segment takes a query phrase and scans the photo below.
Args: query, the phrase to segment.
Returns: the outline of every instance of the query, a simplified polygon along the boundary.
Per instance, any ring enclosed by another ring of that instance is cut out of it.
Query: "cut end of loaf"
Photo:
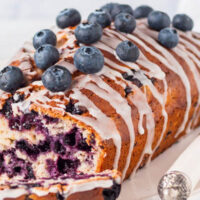
[[[95,134],[91,131],[77,124],[69,119],[60,119],[39,113],[33,110],[20,111],[20,103],[24,101],[23,97],[22,99],[16,102],[11,97],[5,104],[0,112],[1,119],[0,120],[1,125],[0,130],[1,139],[0,142],[0,160],[1,158],[0,172],[1,176],[0,181],[1,185],[6,181],[11,179],[13,180],[17,179],[32,180],[40,178],[58,178],[65,175],[65,176],[73,178],[98,171],[98,160],[102,154],[102,150],[99,146],[98,140],[95,138]]]

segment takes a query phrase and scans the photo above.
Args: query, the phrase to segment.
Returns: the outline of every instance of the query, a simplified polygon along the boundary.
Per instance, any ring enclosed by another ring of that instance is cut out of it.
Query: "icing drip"
[[[151,62],[141,53],[142,57],[141,55],[139,59],[137,62],[144,65],[149,71],[153,68],[154,72],[153,70],[152,75],[156,70],[156,77],[162,79],[164,83],[164,93],[165,94],[161,95],[145,75],[142,74],[147,72],[145,71],[140,70],[144,73],[135,73],[134,75],[141,81],[143,85],[147,85],[151,90],[154,96],[162,106],[162,112],[164,119],[164,123],[162,132],[159,141],[154,150],[149,151],[150,147],[148,146],[150,142],[147,142],[148,145],[145,146],[143,153],[140,159],[140,160],[135,168],[135,172],[138,167],[139,167],[141,162],[143,158],[143,155],[147,152],[151,152],[150,160],[157,147],[161,144],[160,143],[162,140],[165,133],[166,128],[168,119],[168,117],[167,113],[165,109],[165,103],[167,96],[167,83],[165,79],[165,75],[160,68],[160,67],[155,64]],[[116,33],[112,31],[108,30],[109,34],[113,41],[113,38],[117,38],[115,36]],[[125,40],[126,38],[122,35],[119,34],[121,33],[117,33],[117,36],[122,39],[121,40]],[[111,65],[116,67],[116,64],[113,62],[109,61]],[[139,108],[138,111],[141,117],[142,115],[141,111]],[[152,143],[153,141],[153,136],[151,139]],[[130,150],[129,155],[133,152],[131,151]],[[101,46],[99,45],[98,46],[101,50]],[[144,129],[143,128],[142,129],[140,125],[140,130]],[[143,133],[143,131],[140,131],[140,133]],[[151,133],[154,137],[154,132],[153,134]],[[115,34],[111,34],[111,32],[113,33]],[[117,42],[121,41],[118,39],[119,41]],[[106,62],[108,62],[107,59]],[[135,63],[134,66],[136,65]],[[150,67],[153,66],[152,68]]]
[[[0,200],[4,200],[6,198],[17,198],[25,194],[27,194],[27,191],[26,190],[22,188],[23,189],[17,189],[13,190],[11,189],[7,189],[0,191]]]
[[[93,77],[91,79],[88,75],[85,79],[84,78],[82,83],[80,80],[79,85],[84,86],[85,89],[88,89],[95,92],[96,95],[104,99],[109,102],[116,111],[124,120],[128,128],[130,136],[131,144],[134,142],[134,129],[131,114],[131,108],[128,104],[127,100],[124,99],[118,92],[113,89],[100,78],[100,77],[93,75]],[[118,150],[119,146],[121,150],[121,142],[119,145],[119,140],[116,147]],[[94,84],[90,83],[91,80],[95,81],[95,82],[98,86],[98,87]],[[119,156],[117,153],[117,157],[119,158]],[[117,159],[117,162],[119,162],[119,159]],[[102,119],[105,120],[106,120],[106,118]],[[115,168],[117,163],[116,164],[115,162]]]
[[[198,59],[188,51],[186,49],[183,45],[180,44],[172,51],[181,57],[184,57],[185,61],[190,68],[191,72],[192,71],[196,85],[199,93],[199,72],[196,68],[193,61],[191,60],[195,60],[195,64],[196,63],[198,67],[200,62],[199,63]],[[186,44],[187,48],[189,48],[194,54],[198,55],[198,50],[192,44],[181,38],[180,40],[184,43]],[[156,39],[157,35],[156,32],[151,31],[153,30],[148,30],[147,33],[152,36],[152,37]],[[199,106],[200,100],[200,95],[198,95],[198,102],[193,116],[196,116],[197,111]],[[185,121],[187,121],[185,118],[184,124],[183,122],[182,127],[179,128],[179,130],[176,135],[177,138],[181,132],[182,129],[184,129],[183,127],[185,127]],[[187,133],[189,133],[191,129],[192,120],[190,120],[187,130]],[[190,94],[189,96],[191,96]]]
[[[152,45],[156,46],[157,50],[161,53],[162,57],[162,61],[164,61],[165,66],[166,66],[171,70],[178,75],[182,81],[183,85],[185,86],[187,103],[186,110],[183,121],[177,132],[177,134],[176,136],[180,135],[180,134],[185,128],[187,121],[188,121],[189,113],[191,106],[191,94],[190,83],[187,76],[184,71],[182,67],[170,52],[160,45],[158,45],[158,43],[146,34],[144,33],[149,33],[148,34],[154,32],[149,29],[145,29],[145,32],[139,31],[138,28],[135,32],[143,39],[148,43]],[[134,40],[135,41],[140,41],[139,39],[134,37],[135,36],[130,35],[129,38]],[[155,53],[153,54],[161,60],[161,57],[157,55]],[[173,49],[176,51],[177,48]],[[152,49],[151,52],[153,52]]]
[[[185,61],[188,65],[189,66],[191,71],[192,71],[193,75],[198,91],[198,98],[196,108],[194,114],[194,116],[196,116],[197,110],[200,104],[200,83],[199,85],[200,76],[199,72],[196,67],[192,59],[192,56],[197,62],[197,58],[196,60],[191,53],[186,51],[186,50],[182,45],[178,45],[180,46],[180,49],[177,49],[176,53],[180,56],[183,56],[185,60]],[[188,126],[187,131],[188,134],[191,130],[191,127],[192,119],[191,119]],[[177,135],[175,136],[178,136],[178,132]],[[199,63],[198,61],[197,63]]]
[[[70,98],[77,100],[79,101],[75,105],[87,107],[89,115],[72,115],[68,113],[72,117],[83,122],[97,131],[102,139],[112,139],[116,149],[116,153],[113,166],[116,170],[119,166],[123,139],[113,119],[105,114],[81,90],[86,89],[92,92],[100,98],[108,102],[110,105],[123,120],[128,129],[127,138],[130,137],[130,143],[123,174],[124,179],[130,166],[135,141],[135,131],[132,116],[131,102],[136,108],[139,115],[138,132],[142,135],[147,133],[147,140],[144,149],[134,170],[134,172],[138,169],[147,153],[150,161],[156,150],[160,145],[164,138],[168,122],[168,114],[165,107],[169,88],[165,73],[159,65],[159,62],[179,77],[185,89],[187,104],[183,121],[179,127],[176,136],[177,137],[185,130],[188,121],[191,108],[192,99],[191,94],[191,83],[181,64],[174,54],[184,58],[184,61],[192,74],[199,93],[196,107],[194,111],[194,115],[197,119],[193,117],[190,121],[187,127],[187,132],[189,132],[200,116],[199,112],[200,104],[200,60],[199,49],[200,41],[196,38],[200,36],[190,32],[186,34],[179,31],[180,37],[180,42],[177,47],[170,51],[167,50],[157,42],[158,33],[148,28],[146,20],[137,20],[138,25],[133,34],[129,34],[121,33],[109,28],[104,29],[104,34],[101,40],[93,45],[100,49],[104,53],[105,61],[105,65],[102,71],[95,75],[78,75],[74,78],[71,93],[52,93],[43,88],[35,92],[30,91],[32,86],[21,90],[27,97],[25,101],[12,105],[16,115],[19,111],[28,112],[33,103],[44,107],[48,109],[52,108],[66,114],[65,107]],[[61,54],[61,60],[57,63],[68,68],[73,76],[77,71],[73,63],[73,56],[75,51],[78,47],[74,35],[74,30],[64,30],[59,33],[59,43],[58,47]],[[140,56],[136,63],[125,62],[117,58],[115,51],[118,44],[125,40],[130,40],[137,44],[146,52],[140,51]],[[153,150],[152,148],[155,134],[155,120],[153,111],[149,102],[146,90],[150,90],[154,98],[158,101],[163,119],[163,124],[161,134]],[[33,81],[38,72],[31,69],[35,67],[30,65],[30,61],[33,55],[33,50],[27,46],[26,50],[20,58],[21,68],[29,73],[28,75]],[[125,98],[118,89],[113,89],[103,78],[108,78],[125,90],[127,86],[131,89],[132,93]],[[133,76],[141,82],[141,88],[124,79],[122,75],[124,73]],[[162,92],[152,83],[151,78],[161,81],[163,85],[163,90]],[[32,82],[33,86],[42,86],[42,81]],[[156,63],[149,60],[148,55],[156,59]],[[7,94],[0,91],[0,95],[4,95],[7,99]],[[146,132],[144,126],[144,118],[146,118]],[[156,51],[150,48],[150,45],[155,47]],[[76,192],[76,187],[69,189]],[[52,98],[55,96],[61,97],[62,101],[58,98]],[[50,102],[54,102],[53,107]],[[86,187],[91,189],[91,185]]]
[[[51,193],[55,193],[53,194],[60,193],[64,197],[67,199],[70,195],[81,192],[89,191],[94,189],[97,188],[108,188],[108,189],[112,187],[114,183],[114,180],[117,184],[121,184],[121,180],[119,176],[115,173],[117,172],[112,172],[112,174],[108,174],[106,177],[104,174],[101,174],[105,176],[98,175],[98,174],[94,177],[86,179],[80,180],[67,179],[65,180],[59,178],[58,180],[47,180],[41,179],[41,184],[42,182],[43,187],[35,187],[27,188],[26,183],[22,181],[22,182],[17,183],[17,184],[19,188],[15,188],[11,189],[6,188],[2,190],[0,190],[0,200],[4,200],[6,198],[18,198],[24,195],[34,194],[38,196],[39,197],[43,197]],[[59,184],[56,183],[61,183]]]
[[[200,58],[199,51],[194,45],[183,38],[180,38],[181,43],[185,46],[184,52],[186,52],[189,56],[191,60],[192,58],[193,64],[193,66],[195,62],[195,67],[198,67],[196,68],[200,69],[200,60],[199,62]],[[200,105],[200,95],[199,95],[197,104],[195,110],[194,114],[191,121],[190,121],[187,129],[187,133],[189,133],[191,131],[193,123],[195,124],[195,119],[197,120],[199,119],[199,115],[198,113]],[[197,80],[200,80],[198,77],[199,77],[199,70],[197,70],[193,69],[195,70],[195,73],[193,73],[195,77],[198,76],[196,77],[198,78],[195,78],[196,84],[198,88],[199,91],[199,81]],[[191,52],[185,51],[185,50],[186,49],[190,51]],[[195,116],[197,117],[194,117]]]
[[[134,95],[131,95],[130,98],[132,101],[132,102],[138,109],[140,117],[139,122],[138,129],[140,133],[144,132],[143,125],[142,126],[143,121],[143,117],[146,116],[146,121],[147,135],[147,139],[144,150],[136,167],[135,166],[135,171],[133,172],[134,174],[138,166],[140,165],[144,155],[147,154],[152,154],[152,145],[154,137],[155,128],[155,124],[154,117],[152,110],[150,107],[146,98],[146,94],[142,93],[138,88],[134,86],[134,91],[135,89]],[[129,163],[130,165],[130,162]]]
[[[79,100],[79,102],[75,105],[86,106],[89,112],[89,114],[93,116],[95,118],[87,117],[83,117],[78,115],[74,115],[72,116],[79,120],[94,128],[101,136],[104,139],[113,139],[116,148],[116,152],[115,159],[113,167],[116,169],[118,168],[118,165],[121,152],[121,136],[120,136],[116,127],[116,126],[112,120],[108,117],[99,109],[94,104],[87,96],[82,93],[77,89],[74,89],[73,91],[74,93],[70,96],[73,98]]]
[[[109,188],[113,185],[113,181],[111,180],[103,181],[105,180],[96,180],[98,181],[90,182],[86,182],[85,184],[79,185],[69,185],[68,193],[63,196],[66,198],[72,194],[78,192],[89,191],[94,189],[95,188],[99,188],[97,187],[104,188]]]

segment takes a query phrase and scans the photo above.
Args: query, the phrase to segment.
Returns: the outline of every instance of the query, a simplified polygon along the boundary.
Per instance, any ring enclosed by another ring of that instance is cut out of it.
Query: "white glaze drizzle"
[[[184,49],[184,53],[185,51],[193,61],[193,63],[194,61],[193,66],[195,62],[195,67],[199,67],[197,68],[200,69],[200,59],[199,50],[194,45],[183,38],[180,38],[181,43],[183,44],[185,48],[190,50],[192,52],[189,52]],[[199,112],[197,111],[199,111],[200,103],[200,93],[199,95],[197,105],[196,107],[193,115],[191,121],[190,121],[186,131],[187,131],[188,134],[191,130],[193,122],[195,125],[195,120],[198,120],[199,116]],[[193,73],[196,75],[194,76],[198,76],[197,78],[195,78],[196,84],[198,88],[199,91],[200,83],[200,79],[198,77],[199,77],[199,71],[198,70],[194,70],[197,72]]]
[[[196,58],[196,55],[199,59],[199,51],[196,46],[195,46],[190,42],[187,41],[184,37],[180,37],[180,42],[184,44],[186,48],[193,52],[195,55],[195,56],[193,55],[185,49],[180,50],[179,52],[179,56],[183,57],[183,54],[187,53],[194,61],[195,59],[195,63],[199,68],[200,64],[199,66],[200,61]],[[148,29],[145,23],[147,21],[142,21],[142,19],[139,28],[143,31],[144,35],[146,33],[148,33],[147,38],[149,34],[151,36],[155,39],[157,38],[157,33],[153,31]],[[193,67],[192,71],[194,76],[195,76],[195,81],[198,88],[199,91],[199,82],[197,76],[199,76],[199,72]],[[192,37],[191,34],[187,35],[182,33],[182,32],[177,30],[179,34],[179,35],[184,36],[190,40],[193,40],[194,43],[194,41]],[[199,96],[198,99],[198,104],[196,109],[195,107],[195,113],[194,111],[193,117],[193,119],[195,115],[196,116],[198,120],[198,112],[197,114],[199,107]],[[189,133],[191,129],[192,121],[193,120],[191,120],[187,129],[186,132]],[[180,44],[177,46],[179,47],[182,45]],[[175,53],[178,53],[176,52],[178,51],[174,50]],[[191,63],[190,61],[189,63]],[[194,66],[194,63],[193,64]]]
[[[18,114],[18,111],[25,113],[26,113],[30,112],[30,108],[31,104],[36,103],[34,104],[40,105],[48,109],[49,108],[53,107],[47,104],[52,101],[52,99],[48,98],[47,94],[51,94],[48,90],[44,89],[36,92],[31,92],[29,93],[29,87],[26,88],[26,89],[27,91],[25,92],[28,92],[30,95],[26,100],[18,103],[12,104],[13,111],[15,111],[17,112],[13,114]],[[54,109],[59,111],[63,113],[63,116],[65,113],[65,105],[61,103],[61,102],[57,100],[57,102],[56,101],[56,99],[53,100],[53,101],[57,103],[56,105],[54,108]],[[36,81],[38,82],[34,84],[41,84],[41,81]],[[52,94],[55,95],[56,93]],[[17,91],[22,91],[20,90],[19,90]],[[58,93],[57,93],[58,95],[60,94]]]
[[[172,54],[163,47],[160,45],[153,39],[148,35],[150,35],[155,38],[156,37],[155,34],[157,35],[157,33],[149,29],[145,29],[144,31],[141,31],[137,29],[135,32],[142,38],[147,42],[151,44],[152,45],[156,46],[157,50],[161,53],[163,57],[161,58],[165,58],[165,61],[162,59],[164,62],[166,67],[167,67],[179,76],[182,81],[183,85],[185,86],[186,94],[186,98],[187,102],[186,111],[184,117],[184,119],[180,127],[178,128],[176,136],[179,136],[181,132],[185,129],[186,124],[188,120],[190,108],[191,108],[191,94],[190,83],[187,76],[184,71],[182,67]],[[138,41],[140,39],[135,38],[132,36],[129,37],[132,39],[134,39]],[[175,52],[177,48],[174,48]]]
[[[95,105],[87,96],[80,92],[80,90],[78,90],[82,88],[77,88],[72,90],[74,93],[70,95],[72,98],[79,100],[79,102],[75,104],[77,105],[84,106],[88,109],[89,113],[95,118],[88,117],[84,117],[80,115],[74,115],[72,116],[81,121],[95,129],[101,136],[104,139],[113,139],[116,149],[116,152],[115,159],[113,167],[116,169],[118,168],[119,158],[120,160],[121,148],[121,137],[118,130],[117,130],[116,126],[113,121],[113,120],[108,117],[97,107]]]
[[[195,60],[195,64],[198,66],[200,66],[200,61],[193,55],[183,47],[184,46],[180,44],[172,51],[181,57],[184,57],[184,59],[187,64],[187,66],[189,66],[191,71],[193,74],[194,78],[198,91],[199,92],[200,92],[200,79],[199,72],[194,64],[192,60]],[[185,44],[185,48],[186,47],[192,51],[192,52],[198,56],[199,55],[198,50],[194,45],[183,38],[180,38],[180,41]],[[195,111],[192,117],[197,116],[198,109],[200,104],[200,93],[199,93],[198,98],[197,107],[196,105]],[[157,33],[151,30],[147,30],[148,34],[152,36],[155,40],[157,37]],[[193,118],[192,118],[189,123],[188,127],[187,127],[186,131],[188,134],[191,130],[191,127]],[[177,138],[181,132],[178,131],[176,135]],[[180,35],[185,35],[180,32],[182,31],[179,31]],[[188,36],[185,37],[188,38]],[[191,39],[190,37],[189,39]]]
[[[180,49],[175,52],[181,56],[183,56],[185,61],[190,68],[191,72],[192,70],[193,75],[198,91],[198,98],[197,103],[193,116],[197,116],[198,109],[200,105],[200,76],[199,72],[196,67],[194,63],[194,60],[197,65],[200,65],[200,63],[196,57],[188,51],[186,51],[185,47],[181,45],[179,45]],[[192,117],[186,130],[186,133],[190,133],[191,131],[191,126],[193,121],[193,117]]]
[[[60,185],[52,185],[56,183],[52,182],[44,182],[44,188],[39,187],[27,189],[26,186],[22,186],[21,187],[19,183],[19,188],[15,189],[8,189],[0,190],[0,200],[4,200],[6,198],[18,198],[24,195],[33,194],[37,195],[38,197],[42,197],[47,195],[50,193],[54,193],[61,192],[63,196],[64,196],[66,200],[71,194],[92,190],[96,188],[111,188],[113,184],[114,179],[117,184],[121,184],[121,180],[118,175],[116,177],[112,177],[112,178],[108,176],[106,177],[102,177],[97,175],[97,177],[87,178],[89,179],[77,180],[69,179],[64,182],[60,179],[59,179],[54,182],[59,182],[67,185],[68,186],[64,186],[60,192]]]
[[[113,89],[99,77],[95,76],[91,78],[86,77],[80,82],[78,88],[73,89],[74,93],[71,97],[79,100],[79,104],[87,107],[91,115],[97,119],[91,122],[91,117],[79,116],[73,115],[73,117],[77,117],[86,124],[90,125],[100,133],[103,138],[113,138],[117,151],[114,166],[116,169],[119,161],[121,146],[121,138],[117,132],[114,122],[111,120],[96,107],[92,101],[91,101],[77,89],[84,88],[90,90],[100,97],[111,103],[111,104],[116,111],[124,120],[129,130],[130,140],[130,146],[125,167],[123,173],[124,178],[130,164],[132,152],[134,147],[135,137],[134,129],[131,114],[131,108],[128,104],[127,100],[122,97],[118,92]],[[165,108],[165,104],[167,96],[167,84],[164,73],[158,65],[149,61],[141,51],[140,57],[137,61],[137,65],[136,63],[123,62],[119,61],[126,66],[120,66],[109,58],[105,58],[105,63],[117,70],[117,71],[105,66],[100,74],[106,75],[117,83],[121,83],[125,87],[127,83],[133,90],[138,92],[136,94],[141,96],[145,103],[145,105],[141,105],[139,101],[137,101],[137,96],[132,96],[132,102],[137,108],[140,116],[138,128],[140,134],[144,134],[144,129],[142,123],[144,115],[152,117],[152,111],[148,104],[145,94],[134,85],[127,82],[127,80],[125,85],[122,81],[116,80],[116,77],[122,78],[120,73],[116,71],[126,72],[130,74],[130,69],[134,69],[139,72],[134,75],[145,85],[149,87],[153,95],[162,106],[162,114],[164,118],[164,122],[162,132],[156,147],[158,147],[162,140],[166,129],[168,118]],[[191,102],[190,83],[185,73],[180,64],[176,61],[175,57],[166,50],[151,38],[151,37],[155,38],[155,33],[147,28],[143,28],[142,21],[140,28],[136,29],[135,33],[148,43],[156,46],[161,55],[152,50],[139,39],[133,35],[119,33],[109,29],[104,30],[109,37],[103,36],[101,41],[94,45],[99,48],[109,52],[115,54],[114,50],[119,42],[122,40],[129,39],[138,43],[149,53],[154,56],[166,66],[180,77],[186,90],[187,106],[183,122],[179,128],[177,136],[183,131],[188,120],[189,111],[191,106]],[[155,122],[149,119],[146,125],[148,133],[147,137],[147,141],[142,154],[135,170],[139,167],[145,153],[150,154],[150,159],[156,149],[151,148],[154,136],[154,130]],[[164,85],[164,93],[160,94],[152,83],[144,74],[146,74],[150,77],[154,77],[163,81]],[[107,132],[100,128],[99,126],[103,119],[104,124],[106,120],[110,120],[109,124],[114,130],[111,135],[105,135]],[[196,62],[199,60],[194,58],[196,57],[189,52],[184,54],[187,58],[187,62],[189,66],[192,64],[192,71],[194,75],[197,71],[191,59]],[[31,102],[27,102],[29,106],[34,101],[45,106],[40,101],[45,102],[52,101],[48,97],[42,98],[43,93],[39,91],[39,102],[37,101],[37,97],[30,97]],[[71,64],[65,61],[62,61],[62,65],[64,64],[73,74],[76,70],[75,67]],[[177,48],[173,51],[181,56],[184,50],[180,43]],[[198,51],[196,47],[191,45],[189,48],[198,55]],[[187,36],[193,41],[198,41],[191,36],[188,32]],[[74,38],[68,41],[73,47]],[[138,64],[144,67],[146,69],[141,71]],[[198,83],[197,78],[199,78],[199,72],[195,77],[195,81]],[[95,81],[98,87],[90,82],[88,81]],[[64,111],[64,107],[62,107],[55,108]],[[119,104],[123,105],[123,109],[119,108]],[[200,103],[200,98],[198,98],[198,106]],[[70,52],[70,56],[73,56],[73,52]],[[183,39],[182,42],[189,43]],[[198,90],[200,84],[197,84]]]
[[[134,138],[134,134],[135,136],[134,130],[131,113],[131,108],[128,103],[127,100],[122,97],[118,92],[113,89],[107,84],[98,76],[93,75],[92,79],[91,76],[88,76],[81,81],[79,81],[79,85],[94,92],[96,95],[104,99],[109,102],[116,111],[124,120],[124,121],[126,124],[129,131],[129,132],[131,143],[132,145]],[[93,81],[99,86],[97,87],[96,85],[89,82],[87,81]],[[121,150],[121,146],[120,144],[120,148]]]
[[[151,90],[152,93],[157,100],[158,100],[162,107],[162,114],[164,118],[163,130],[162,131],[160,139],[152,153],[149,160],[150,160],[157,147],[159,146],[161,141],[162,141],[165,131],[167,125],[168,117],[167,113],[165,109],[165,103],[167,95],[167,83],[165,79],[165,76],[161,69],[159,70],[156,69],[159,68],[156,64],[155,64],[151,62],[142,54],[140,57],[137,62],[139,62],[149,69],[150,72],[151,68],[150,66],[153,64],[154,66],[153,68],[157,70],[157,71],[158,77],[163,79],[164,87],[164,92],[163,96],[161,95],[153,85],[147,78],[146,76],[145,76],[141,73],[135,73],[135,77],[142,82],[143,85],[147,85]],[[139,167],[145,153],[150,151],[146,150],[151,148],[148,146],[152,141],[153,143],[153,137],[151,137],[151,142],[147,141],[143,152],[140,158],[140,160],[135,168],[135,169],[134,173],[138,167]],[[116,38],[115,35],[116,34],[117,34],[117,36],[123,40],[126,40],[126,38],[118,33],[112,34],[111,35],[111,31],[113,33],[113,31],[108,30],[109,34],[110,34],[111,38]],[[142,45],[143,47],[144,45],[141,41]],[[143,62],[140,61],[142,58]],[[145,70],[145,72],[143,71],[145,74],[146,72]],[[138,111],[140,112],[140,108]],[[129,154],[131,153],[133,152],[129,152]],[[112,65],[113,67],[113,62]],[[154,137],[154,134],[153,135]]]
[[[146,121],[147,135],[147,139],[145,151],[142,153],[152,154],[152,144],[154,137],[155,125],[154,116],[151,108],[148,103],[145,93],[141,92],[141,90],[135,86],[133,86],[134,91],[134,95],[130,95],[130,99],[131,99],[133,104],[138,108],[140,117],[138,127],[140,134],[144,133],[144,129],[142,124],[143,122],[143,117],[146,116]]]
[[[27,191],[23,188],[19,188],[21,189],[17,189],[13,190],[15,189],[10,189],[0,190],[0,200],[4,200],[6,198],[17,198],[25,194],[27,194]]]
[[[187,38],[193,42],[194,43],[200,45],[200,41],[197,39],[193,37],[193,33],[189,31],[187,32],[178,31],[178,33],[182,36]]]
[[[80,186],[76,185],[69,185],[69,188],[67,193],[65,194],[64,195],[65,198],[69,197],[72,194],[77,192],[81,192],[93,190],[95,188],[99,188],[97,187],[104,188],[109,188],[113,185],[113,181],[111,180],[106,180],[108,181],[102,180],[98,180],[91,182],[87,182],[84,184],[78,185]]]

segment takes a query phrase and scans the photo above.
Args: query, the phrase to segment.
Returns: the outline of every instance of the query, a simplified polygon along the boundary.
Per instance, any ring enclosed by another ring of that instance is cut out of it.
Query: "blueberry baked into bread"
[[[81,17],[77,9],[65,9],[56,18],[58,30],[43,29],[34,35],[33,42],[26,42],[7,67],[3,68],[0,74],[0,187],[0,199],[7,200],[13,199],[24,200],[65,200],[85,199],[102,200],[114,200],[119,196],[121,180],[126,179],[177,141],[181,137],[200,125],[200,33],[192,32],[193,24],[192,18],[184,14],[179,14],[174,17],[172,22],[166,13],[154,10],[148,6],[140,6],[134,10],[128,5],[109,3],[89,15],[87,21],[81,23]]]

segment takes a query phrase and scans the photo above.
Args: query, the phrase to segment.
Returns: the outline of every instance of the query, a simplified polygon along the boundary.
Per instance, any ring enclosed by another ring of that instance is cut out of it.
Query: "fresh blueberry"
[[[74,63],[77,69],[82,72],[87,74],[91,74],[99,72],[103,68],[104,62],[104,58],[100,50],[95,47],[88,46],[84,46],[80,48],[79,48],[76,52],[74,56]]]
[[[131,15],[127,13],[122,13],[118,14],[115,18],[114,25],[115,23],[115,28],[119,31],[127,33],[132,33],[136,27],[136,22],[135,18]]]
[[[39,47],[36,51],[34,55],[34,60],[36,64],[37,67],[44,70],[55,64],[59,59],[59,54],[58,50],[53,46],[48,44],[47,45],[43,45]]]
[[[119,4],[117,3],[110,3],[106,4],[100,8],[103,10],[110,14],[110,15],[112,19],[113,21],[115,16],[116,16],[116,12],[118,15],[119,11]]]
[[[118,8],[119,6],[119,12],[115,14],[115,18],[119,13],[129,13],[130,15],[134,15],[134,12],[131,6],[126,4],[119,4]]]
[[[119,44],[116,49],[116,52],[119,58],[124,61],[134,62],[138,59],[139,55],[139,50],[137,46],[130,41],[126,40],[128,41],[124,41]]]
[[[0,71],[0,89],[7,92],[11,92],[16,90],[20,88],[24,82],[24,76],[20,68],[12,66],[7,66],[7,67]]]
[[[66,90],[70,87],[72,79],[71,74],[65,67],[57,65],[51,67],[44,72],[42,76],[42,81],[45,87],[49,90],[53,92],[65,91]]]
[[[90,24],[93,23],[97,23],[101,25],[102,27],[103,28],[104,28],[110,25],[111,23],[111,18],[109,14],[105,11],[100,9],[101,10],[97,10],[89,15],[88,20],[88,21]]]
[[[84,24],[80,24],[75,30],[75,34],[76,38],[78,41],[79,42],[86,44],[91,44],[97,42],[101,38],[103,31],[101,25],[100,25],[97,23],[91,23],[93,24],[86,23],[82,23]]]
[[[169,17],[166,13],[159,11],[152,11],[148,16],[148,21],[149,27],[155,30],[159,31],[164,28],[169,27],[171,22]]]
[[[134,15],[136,19],[144,18],[148,17],[149,14],[153,11],[152,7],[151,7],[147,5],[143,5],[138,7],[134,10]]]
[[[173,21],[173,25],[174,27],[183,31],[188,31],[192,30],[194,25],[193,21],[188,15],[184,14],[178,14],[174,16]]]
[[[159,43],[166,47],[167,48],[169,48],[170,49],[175,47],[175,45],[176,47],[179,41],[179,37],[176,30],[171,28],[165,28],[163,29],[159,32],[158,39]]]
[[[48,29],[43,29],[45,30],[42,30],[36,33],[33,38],[33,45],[35,49],[36,49],[45,44],[50,44],[54,46],[56,45],[57,40],[56,36],[54,32]]]
[[[134,14],[134,12],[130,5],[124,4],[113,3],[109,3],[101,7],[102,10],[104,10],[109,13],[113,21],[117,15],[121,13],[128,13],[132,15]]]
[[[81,15],[80,14],[76,9],[70,8],[71,9],[66,9],[60,12],[56,19],[57,26],[62,29],[72,26],[75,26],[80,23],[81,19]]]

